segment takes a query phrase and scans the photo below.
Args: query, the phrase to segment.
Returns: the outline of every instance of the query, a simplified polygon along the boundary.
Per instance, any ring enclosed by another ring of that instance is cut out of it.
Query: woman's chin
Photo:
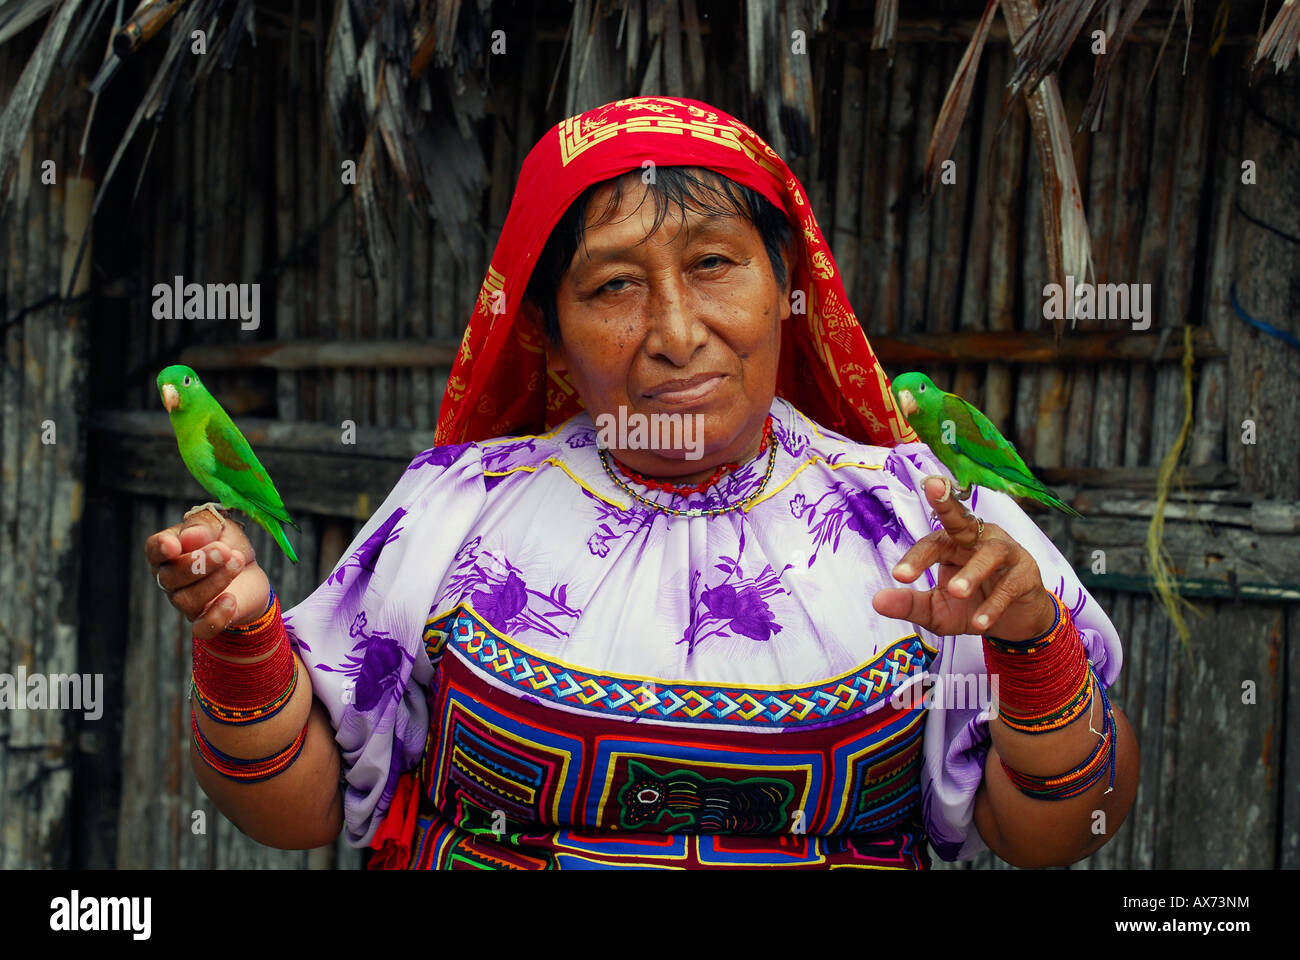
[[[614,450],[614,454],[622,463],[648,476],[664,478],[674,478],[700,473],[707,474],[721,464],[735,462],[743,458],[752,445],[751,438],[740,436],[745,432],[743,426],[734,422],[734,417],[720,415],[710,416],[702,415],[689,430],[685,430],[670,443],[665,442],[655,447]]]

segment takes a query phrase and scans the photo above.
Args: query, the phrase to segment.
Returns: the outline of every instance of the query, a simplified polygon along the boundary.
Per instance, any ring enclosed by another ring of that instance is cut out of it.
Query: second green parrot
[[[910,372],[893,379],[891,389],[902,413],[918,436],[953,475],[958,485],[965,489],[958,494],[958,499],[966,500],[974,484],[1041,502],[1071,516],[1081,516],[1033,475],[1014,447],[981,411],[955,394],[942,391],[925,375],[919,372]]]
[[[241,432],[189,366],[177,364],[166,368],[158,374],[157,385],[175,433],[181,457],[191,473],[203,488],[219,500],[222,507],[240,509],[266,530],[293,563],[299,562],[281,524],[286,523],[300,529],[290,517],[275,487]],[[186,516],[207,509],[217,514],[212,503],[187,512]]]

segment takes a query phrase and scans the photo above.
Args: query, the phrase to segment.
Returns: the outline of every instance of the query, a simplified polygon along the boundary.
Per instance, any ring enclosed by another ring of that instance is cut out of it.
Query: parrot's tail
[[[1046,503],[1069,516],[1076,518],[1081,518],[1084,516],[1066,503],[1053,493],[1049,493],[1041,499]]]
[[[275,517],[267,517],[259,512],[254,518],[271,536],[292,563],[297,564],[299,561],[286,535],[280,522]]]
[[[1077,516],[1081,521],[1083,518],[1083,514],[1081,514],[1058,496],[1052,501],[1052,505],[1063,514],[1070,516]]]
[[[1036,500],[1072,517],[1082,519],[1083,515],[1071,507],[1052,491],[1044,486],[1035,488],[1022,484],[1015,484],[1012,491],[1023,498]]]

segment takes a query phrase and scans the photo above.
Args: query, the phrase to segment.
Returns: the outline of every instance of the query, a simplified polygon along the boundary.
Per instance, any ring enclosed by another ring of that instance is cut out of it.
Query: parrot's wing
[[[211,446],[215,471],[221,480],[253,506],[283,522],[299,528],[289,516],[276,489],[246,440],[223,410],[218,406],[207,418],[204,429],[205,437]]]
[[[951,419],[955,426],[957,451],[972,461],[1009,481],[1027,486],[1035,490],[1047,490],[1033,475],[1013,445],[980,410],[955,394],[945,392],[940,420]]]

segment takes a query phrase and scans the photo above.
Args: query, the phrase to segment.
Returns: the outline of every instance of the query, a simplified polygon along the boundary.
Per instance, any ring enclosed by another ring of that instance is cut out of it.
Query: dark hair
[[[684,224],[687,207],[708,216],[740,216],[750,221],[762,237],[777,284],[784,289],[788,280],[781,252],[790,246],[795,235],[786,215],[759,192],[708,169],[682,166],[656,167],[653,181],[648,185],[647,196],[654,195],[656,215],[649,234],[657,232],[673,203],[678,207]],[[542,312],[545,333],[552,342],[560,342],[560,330],[555,295],[578,247],[584,243],[588,205],[597,191],[612,185],[613,189],[604,212],[591,226],[606,223],[618,210],[625,178],[641,175],[639,170],[632,170],[613,178],[593,184],[574,200],[552,231],[529,280],[524,296]]]

